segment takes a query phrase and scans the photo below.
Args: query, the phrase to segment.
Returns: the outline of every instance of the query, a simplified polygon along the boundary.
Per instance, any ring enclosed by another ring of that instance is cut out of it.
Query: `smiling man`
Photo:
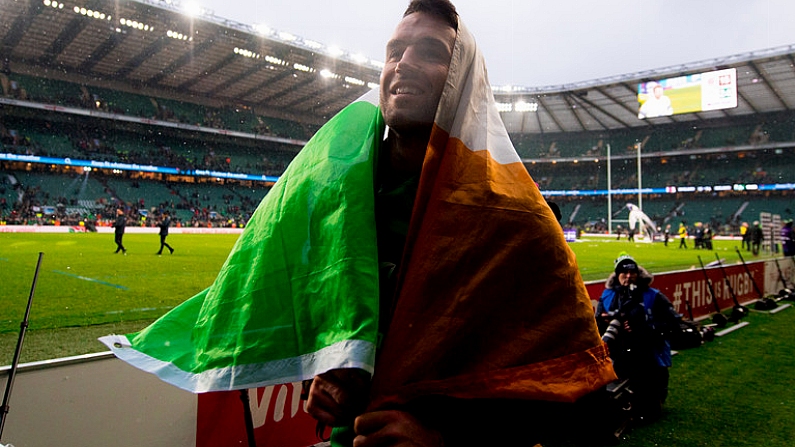
[[[411,5],[387,45],[385,65],[381,75],[380,107],[385,121],[390,130],[389,135],[385,143],[390,159],[390,169],[404,173],[418,175],[421,169],[439,101],[448,76],[448,70],[455,41],[457,24],[454,9],[444,10],[428,2]]]
[[[307,410],[323,424],[351,429],[334,431],[333,444],[358,446],[424,446],[523,443],[547,438],[563,411],[577,413],[559,402],[574,401],[600,387],[614,376],[597,337],[576,266],[550,210],[515,154],[494,106],[483,63],[470,34],[460,26],[454,6],[445,0],[412,0],[386,47],[386,61],[382,72],[379,105],[389,131],[378,152],[375,195],[380,287],[379,330],[385,340],[378,356],[374,376],[360,369],[334,369],[313,378]],[[544,271],[558,275],[557,286],[540,293],[531,279],[522,277],[529,258],[547,255],[549,263],[529,277],[543,278]],[[549,306],[562,309],[560,314],[548,319]],[[544,240],[530,237],[530,232],[554,237]],[[556,340],[559,331],[574,331]]]

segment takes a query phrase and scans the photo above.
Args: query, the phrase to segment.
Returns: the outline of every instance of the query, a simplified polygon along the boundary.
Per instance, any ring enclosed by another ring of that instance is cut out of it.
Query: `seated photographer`
[[[628,387],[633,391],[632,405],[633,418],[639,422],[653,421],[661,416],[663,404],[667,396],[669,373],[668,369],[672,364],[668,334],[677,328],[680,317],[674,310],[669,299],[658,290],[650,287],[653,277],[650,273],[638,265],[630,255],[622,252],[615,263],[615,272],[609,277],[596,309],[597,320],[604,339],[607,343],[616,373],[620,379],[629,379]]]

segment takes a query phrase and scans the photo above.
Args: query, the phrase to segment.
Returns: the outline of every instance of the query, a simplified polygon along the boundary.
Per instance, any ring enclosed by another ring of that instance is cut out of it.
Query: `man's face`
[[[655,97],[655,98],[660,99],[663,95],[663,88],[659,85],[654,88],[653,93]]]
[[[631,284],[636,284],[638,275],[636,271],[628,270],[624,270],[618,274],[618,279],[621,286],[627,287]]]
[[[426,127],[432,124],[441,94],[446,81],[456,35],[455,30],[442,20],[426,13],[411,13],[399,23],[387,45],[386,52],[386,61],[381,76],[381,91],[380,104],[386,124],[397,131],[410,129],[414,127]]]

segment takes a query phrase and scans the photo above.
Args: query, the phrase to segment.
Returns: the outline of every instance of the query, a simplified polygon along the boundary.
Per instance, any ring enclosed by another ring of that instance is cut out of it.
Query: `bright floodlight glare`
[[[538,103],[532,102],[534,103],[530,103],[523,101],[517,101],[515,105],[515,110],[518,112],[536,112],[538,108]]]
[[[290,33],[286,32],[279,32],[278,35],[282,40],[287,41],[292,41],[296,40],[296,36]]]
[[[359,85],[361,86],[366,85],[364,81],[354,77],[348,76],[347,75],[344,79],[347,83],[355,85]]]
[[[271,29],[267,25],[261,24],[256,24],[258,25],[254,25],[254,30],[258,33],[262,35],[268,35],[271,33]]]
[[[356,62],[362,64],[366,63],[369,59],[361,53],[351,54],[352,59]]]
[[[512,104],[510,103],[501,103],[497,102],[496,105],[499,112],[511,112],[513,108]]]
[[[338,47],[336,46],[331,46],[327,48],[327,53],[333,57],[338,57],[343,55],[344,51]]]
[[[198,17],[202,12],[202,7],[196,3],[192,2],[187,2],[182,5],[182,9],[185,14],[191,17]]]
[[[311,40],[304,39],[304,44],[309,47],[315,49],[319,49],[323,47],[324,46],[322,43]]]

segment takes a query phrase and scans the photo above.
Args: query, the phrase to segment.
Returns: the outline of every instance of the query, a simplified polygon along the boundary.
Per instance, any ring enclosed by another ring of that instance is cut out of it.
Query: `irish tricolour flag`
[[[377,106],[377,90],[347,107],[325,125],[301,151],[261,203],[229,255],[214,283],[140,332],[100,338],[116,356],[179,387],[194,392],[241,389],[298,381],[333,368],[356,367],[373,372],[378,315],[378,277],[373,196],[374,150],[384,127]]]
[[[495,398],[572,401],[616,378],[597,331],[591,303],[562,229],[514,149],[496,107],[483,60],[469,31],[461,24],[427,150],[407,235],[390,323],[376,357],[379,308],[373,186],[374,156],[384,128],[374,92],[346,108],[325,125],[300,153],[261,204],[212,285],[139,333],[101,339],[121,358],[179,387],[196,392],[239,389],[306,379],[333,368],[356,367],[372,372],[371,410],[397,405],[428,395],[491,399]]]

